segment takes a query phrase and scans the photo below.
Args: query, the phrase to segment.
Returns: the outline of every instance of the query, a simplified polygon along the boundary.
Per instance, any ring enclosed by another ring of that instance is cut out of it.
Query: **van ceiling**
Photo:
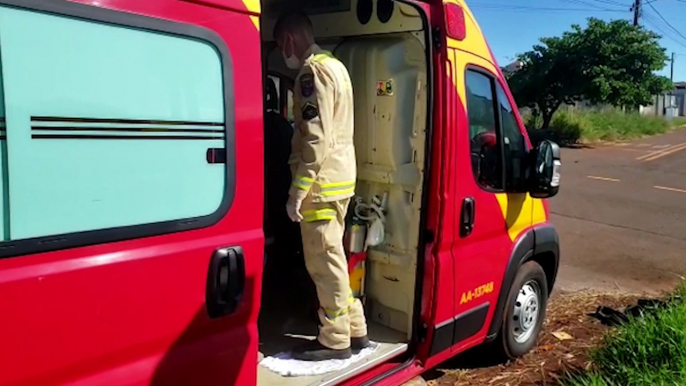
[[[290,9],[300,9],[304,10],[309,14],[317,14],[335,12],[349,11],[351,8],[351,0],[262,0],[262,3],[264,11],[269,14],[280,13]]]
[[[263,41],[267,42],[271,40],[271,32],[278,16],[283,12],[280,7],[285,7],[286,10],[298,9],[296,4],[303,5],[302,9],[309,14],[314,26],[315,37],[320,41],[327,38],[331,38],[405,32],[417,32],[422,31],[424,27],[420,13],[414,6],[390,0],[265,0],[264,9],[264,14],[261,31],[263,36]],[[314,10],[307,7],[314,6]]]

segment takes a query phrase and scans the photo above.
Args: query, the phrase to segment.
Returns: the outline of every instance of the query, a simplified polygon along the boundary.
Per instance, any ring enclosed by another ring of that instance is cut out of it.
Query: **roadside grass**
[[[424,375],[429,386],[548,386],[559,385],[567,374],[590,369],[592,364],[589,357],[590,348],[597,346],[606,332],[613,328],[602,324],[596,319],[587,316],[600,305],[619,309],[635,303],[642,297],[637,294],[615,293],[599,293],[591,291],[569,292],[558,290],[554,292],[547,307],[546,320],[537,344],[530,353],[516,360],[505,363],[494,361],[492,353],[483,347],[471,350],[442,364]],[[558,333],[565,333],[566,338],[560,339]]]
[[[681,127],[686,126],[686,117],[675,117],[672,121],[672,127]]]
[[[686,385],[686,302],[681,301],[686,295],[686,285],[682,285],[668,305],[651,313],[646,313],[642,318],[634,318],[624,325],[608,333],[597,348],[591,350],[590,355],[593,365],[590,371],[570,376],[566,381],[561,383],[565,386],[649,386]]]
[[[590,110],[572,109],[561,109],[554,116],[549,129],[546,134],[540,130],[531,128],[541,126],[530,116],[525,117],[526,124],[533,137],[552,139],[563,145],[604,141],[615,141],[635,139],[643,137],[666,133],[674,128],[686,125],[686,118],[679,117],[669,120],[661,117],[641,115],[637,113],[628,113],[615,109]]]

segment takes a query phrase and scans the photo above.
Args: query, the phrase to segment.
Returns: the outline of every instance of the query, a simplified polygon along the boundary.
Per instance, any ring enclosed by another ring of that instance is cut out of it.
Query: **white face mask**
[[[285,54],[282,50],[282,55],[284,59],[286,66],[290,69],[296,70],[301,68],[301,63],[299,59],[294,54],[287,58]]]

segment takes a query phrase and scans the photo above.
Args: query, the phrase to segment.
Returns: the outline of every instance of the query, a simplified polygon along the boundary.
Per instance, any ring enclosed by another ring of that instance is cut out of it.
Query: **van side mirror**
[[[530,178],[529,193],[534,198],[550,198],[556,195],[559,190],[561,161],[559,145],[549,140],[543,140],[536,148],[532,154],[533,158],[531,166],[533,168],[530,172]]]

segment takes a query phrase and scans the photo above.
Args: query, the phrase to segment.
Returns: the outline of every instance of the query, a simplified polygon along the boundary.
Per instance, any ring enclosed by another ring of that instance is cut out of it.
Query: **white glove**
[[[290,219],[294,222],[300,222],[304,219],[300,212],[302,202],[299,200],[292,197],[289,197],[286,207],[287,212]]]

